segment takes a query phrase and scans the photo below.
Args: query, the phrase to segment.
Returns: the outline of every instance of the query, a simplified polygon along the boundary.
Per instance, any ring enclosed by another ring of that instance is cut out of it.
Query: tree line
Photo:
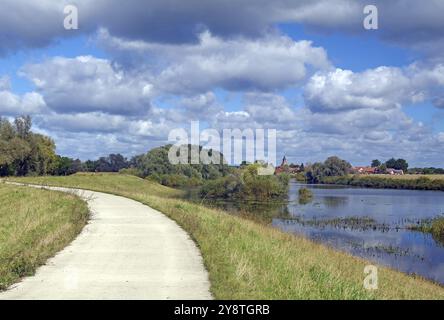
[[[144,178],[148,176],[164,185],[179,186],[186,184],[200,184],[205,180],[214,180],[228,175],[232,170],[223,161],[223,156],[221,153],[222,164],[172,165],[168,159],[168,152],[171,145],[155,148],[144,154],[138,155],[128,159],[120,154],[110,154],[95,160],[84,161],[62,156],[56,154],[56,146],[52,138],[31,131],[32,125],[32,119],[28,116],[20,116],[11,121],[0,117],[0,176],[53,175],[69,175],[79,172],[124,172],[136,175]],[[325,161],[301,166],[302,174],[308,182],[317,183],[322,181],[324,177],[337,176],[342,176],[350,173],[352,167],[350,163],[337,157],[330,157]],[[388,167],[406,172],[420,174],[444,174],[444,169],[438,168],[415,168],[408,170],[409,165],[406,160],[392,158],[383,163],[378,160],[373,160],[371,166],[376,168],[383,173]],[[192,145],[188,145],[189,151]],[[200,145],[199,151],[203,149]]]
[[[55,143],[50,137],[31,132],[32,122],[29,116],[18,117],[12,122],[0,117],[0,176],[13,175],[21,176],[28,175],[42,175],[54,172],[57,165],[57,156],[55,152]]]
[[[28,116],[20,116],[11,121],[4,118],[0,117],[0,176],[18,176],[41,175],[69,175],[78,172],[117,172],[122,169],[130,167],[132,163],[120,154],[111,154],[105,157],[102,157],[97,160],[90,160],[83,162],[80,160],[62,156],[56,154],[56,146],[54,142],[50,137],[32,132],[32,119]]]
[[[388,169],[402,170],[406,173],[407,173],[409,165],[407,161],[404,159],[398,159],[392,158],[383,163],[380,161],[376,159],[371,162],[371,167],[376,168],[381,172],[385,172]]]
[[[221,164],[213,164],[205,165],[199,164],[188,165],[184,164],[172,165],[168,159],[168,152],[171,145],[154,148],[146,153],[135,156],[129,159],[120,154],[110,154],[95,160],[82,161],[56,154],[56,145],[51,138],[31,131],[32,125],[32,119],[28,116],[19,116],[12,122],[0,116],[0,176],[58,175],[70,175],[79,172],[121,172],[133,174],[144,178],[149,176],[153,179],[165,184],[174,186],[194,181],[197,185],[202,180],[215,179],[226,175],[229,169],[223,160],[223,154]],[[187,148],[190,152],[191,145]],[[199,146],[199,152],[203,148]],[[215,151],[209,150],[210,154]]]

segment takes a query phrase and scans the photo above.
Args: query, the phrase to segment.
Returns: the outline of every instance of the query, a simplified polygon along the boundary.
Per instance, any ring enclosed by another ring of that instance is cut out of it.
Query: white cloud
[[[380,67],[357,73],[350,70],[337,69],[329,72],[320,72],[311,77],[304,90],[305,100],[310,109],[316,112],[337,112],[343,110],[350,110],[362,108],[385,110],[396,108],[405,103],[414,103],[432,100],[438,105],[441,100],[444,86],[444,65],[440,64],[429,66],[413,64],[405,68],[391,67]]]
[[[18,116],[17,115],[29,114],[31,115],[43,112],[45,110],[46,106],[45,102],[43,98],[39,93],[33,92],[25,93],[24,95],[20,96],[6,90],[0,90],[0,115]]]
[[[30,79],[36,87],[44,96],[48,106],[58,112],[68,113],[100,111],[115,114],[137,114],[146,113],[150,108],[151,91],[150,82],[139,74],[132,74],[120,69],[118,65],[113,65],[109,60],[96,58],[91,56],[80,56],[75,58],[56,57],[37,64],[28,65],[22,68],[22,74]]]
[[[205,92],[215,87],[238,91],[256,89],[266,91],[280,89],[297,84],[304,80],[310,70],[326,69],[330,67],[326,52],[323,48],[313,46],[310,41],[295,41],[286,36],[271,35],[255,40],[242,38],[224,39],[213,36],[208,31],[200,34],[198,43],[178,45],[170,44],[158,44],[139,41],[128,41],[113,37],[104,29],[99,34],[99,40],[104,46],[116,52],[124,52],[129,55],[136,53],[145,57],[145,64],[152,66],[153,72],[157,71],[156,85],[159,90],[174,93],[186,93]],[[162,69],[158,70],[160,65]]]
[[[360,73],[355,73],[349,70],[338,69],[327,73],[320,73],[313,76],[305,87],[305,97],[307,104],[313,111],[324,112],[331,112],[343,110],[351,110],[361,108],[371,108],[383,110],[394,108],[401,102],[411,96],[409,79],[398,68],[381,67]]]
[[[127,0],[123,7],[120,0],[42,0],[38,1],[20,0],[2,0],[2,9],[0,13],[0,54],[10,52],[29,47],[33,48],[46,46],[58,38],[93,33],[100,27],[106,28],[115,36],[127,39],[159,43],[192,43],[198,40],[199,31],[208,30],[218,37],[228,39],[240,36],[251,38],[259,38],[268,33],[276,30],[276,25],[284,23],[301,23],[306,29],[324,32],[345,32],[351,34],[357,34],[366,32],[362,26],[364,6],[369,4],[367,0],[245,0],[238,2],[223,0],[204,1],[200,0],[171,0],[166,3],[162,0],[141,1],[137,0]],[[444,10],[444,2],[439,0],[422,1],[412,0],[375,0],[371,3],[379,8],[380,29],[376,35],[384,40],[419,50],[442,60],[444,20],[441,15]],[[63,28],[63,7],[67,4],[75,5],[79,8],[80,18],[80,30],[67,32]]]

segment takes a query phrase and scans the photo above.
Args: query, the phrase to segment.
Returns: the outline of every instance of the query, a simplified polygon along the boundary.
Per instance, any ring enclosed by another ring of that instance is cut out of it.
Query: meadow
[[[437,284],[384,267],[378,267],[379,286],[377,290],[369,291],[363,288],[364,269],[370,262],[333,249],[298,236],[286,234],[272,227],[229,214],[221,210],[210,208],[182,199],[183,192],[160,185],[154,182],[132,176],[113,174],[77,174],[72,176],[56,177],[14,178],[13,180],[25,183],[81,188],[121,195],[144,203],[162,212],[175,221],[187,231],[201,250],[205,265],[209,272],[212,293],[216,299],[444,299],[444,288]]]
[[[0,290],[6,289],[10,285],[18,281],[22,277],[32,275],[39,266],[43,264],[51,257],[66,246],[76,237],[86,224],[89,214],[88,208],[85,202],[74,196],[69,194],[26,187],[7,185],[0,182]]]

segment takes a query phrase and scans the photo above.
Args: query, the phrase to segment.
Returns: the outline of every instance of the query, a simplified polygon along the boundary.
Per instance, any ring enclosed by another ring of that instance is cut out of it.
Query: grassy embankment
[[[44,264],[47,259],[51,257],[71,242],[83,228],[88,218],[88,209],[86,203],[73,195],[25,187],[12,186],[0,183],[0,290],[6,289],[10,285],[17,281],[22,277],[32,275],[38,266]]]
[[[379,268],[379,289],[371,292],[363,289],[364,268],[369,262],[332,249],[297,236],[290,235],[268,226],[227,214],[223,211],[209,208],[180,199],[181,192],[136,177],[120,175],[97,174],[95,175],[77,175],[66,177],[47,177],[15,179],[21,182],[82,188],[122,195],[139,201],[161,211],[176,221],[190,234],[199,246],[210,276],[212,294],[219,299],[420,299],[427,298],[444,299],[444,287],[382,267]]]
[[[322,182],[328,184],[334,184],[347,185],[359,187],[380,188],[405,189],[418,190],[429,190],[444,191],[444,175],[346,175],[348,176],[336,177],[325,177]]]

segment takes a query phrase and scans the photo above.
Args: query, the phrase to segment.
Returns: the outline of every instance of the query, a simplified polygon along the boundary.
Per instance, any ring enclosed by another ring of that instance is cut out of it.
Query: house
[[[394,175],[404,175],[404,171],[403,170],[399,170],[391,168],[387,168],[386,171],[387,174]]]
[[[352,172],[356,174],[367,174],[365,175],[372,174],[376,174],[377,172],[377,168],[375,167],[363,167],[357,166],[359,167],[354,167],[352,168]]]

